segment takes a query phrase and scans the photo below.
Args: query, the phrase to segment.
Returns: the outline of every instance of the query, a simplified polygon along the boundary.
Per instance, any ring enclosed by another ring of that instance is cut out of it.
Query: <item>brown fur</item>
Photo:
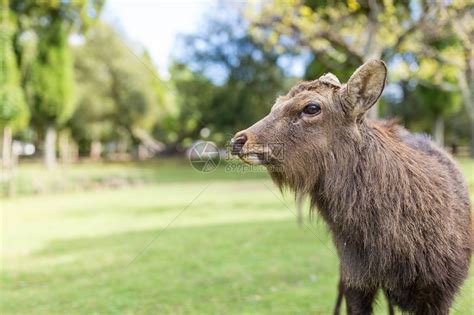
[[[317,80],[298,84],[285,96],[278,98],[269,115],[248,129],[237,134],[234,139],[246,138],[238,153],[244,161],[255,163],[248,158],[253,154],[258,155],[260,163],[267,165],[272,179],[281,188],[285,187],[310,196],[312,207],[317,209],[328,225],[340,257],[342,277],[349,314],[369,314],[377,289],[383,289],[389,301],[404,311],[416,314],[448,314],[450,305],[468,273],[472,240],[470,205],[467,187],[456,164],[450,156],[426,137],[412,134],[393,122],[379,122],[366,119],[365,114],[378,99],[385,85],[386,69],[384,62],[373,60],[360,67],[346,84],[341,84],[331,73]],[[309,102],[321,105],[321,113],[313,116],[301,113]],[[282,159],[272,155],[271,146],[283,144],[284,154]],[[259,150],[263,147],[268,148],[264,156]]]

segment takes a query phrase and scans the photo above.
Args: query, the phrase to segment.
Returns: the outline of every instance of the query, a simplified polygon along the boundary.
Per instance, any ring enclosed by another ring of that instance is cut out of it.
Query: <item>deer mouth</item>
[[[247,152],[239,154],[239,158],[246,163],[250,165],[262,165],[269,164],[268,154],[261,152]]]

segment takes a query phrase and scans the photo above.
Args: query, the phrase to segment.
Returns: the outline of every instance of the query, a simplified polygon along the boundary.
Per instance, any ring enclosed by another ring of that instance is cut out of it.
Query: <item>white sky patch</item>
[[[175,0],[154,1],[150,0],[141,0],[137,1],[129,0],[108,0],[103,13],[104,20],[120,27],[124,30],[126,36],[133,41],[142,44],[149,52],[161,75],[166,78],[168,77],[168,67],[170,63],[176,36],[181,33],[191,33],[196,31],[200,20],[205,12],[215,6],[215,1],[211,0],[199,0],[195,1]]]
[[[108,0],[102,15],[105,21],[118,27],[131,42],[130,45],[139,44],[147,49],[161,76],[165,79],[169,78],[168,68],[172,60],[174,46],[177,35],[182,34],[188,34],[198,32],[206,13],[215,10],[219,10],[218,0],[112,0]],[[308,61],[307,55],[303,54],[297,58],[287,57],[282,57],[278,63],[284,70],[286,74],[299,77],[303,75]],[[210,76],[213,81],[219,81],[223,76],[218,73],[211,73]],[[71,39],[74,43],[80,39]]]

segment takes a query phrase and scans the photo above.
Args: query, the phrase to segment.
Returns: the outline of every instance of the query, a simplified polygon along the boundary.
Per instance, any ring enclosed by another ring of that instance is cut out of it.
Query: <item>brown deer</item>
[[[387,71],[384,61],[372,60],[358,68],[346,84],[341,84],[333,74],[327,74],[314,81],[298,83],[286,95],[278,98],[267,116],[247,129],[237,133],[231,141],[233,153],[249,164],[262,164],[266,166],[274,182],[281,188],[287,187],[298,193],[310,196],[312,208],[316,208],[328,226],[336,246],[340,260],[342,288],[349,314],[370,314],[377,290],[382,289],[390,303],[405,312],[415,314],[447,314],[455,296],[467,276],[472,248],[471,210],[467,186],[454,160],[425,136],[410,133],[393,122],[372,121],[366,118],[366,113],[379,98],[385,86]]]

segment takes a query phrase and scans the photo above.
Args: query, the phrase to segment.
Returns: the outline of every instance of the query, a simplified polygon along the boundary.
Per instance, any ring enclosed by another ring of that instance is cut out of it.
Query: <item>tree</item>
[[[441,146],[445,146],[445,120],[450,117],[459,110],[461,101],[458,91],[444,90],[437,85],[426,81],[403,81],[398,84],[402,86],[403,96],[402,100],[387,100],[389,107],[386,111],[390,114],[400,117],[406,126],[413,130],[432,134],[435,141]]]
[[[123,55],[124,58],[118,58],[109,69],[111,80],[111,95],[117,108],[113,116],[113,120],[118,130],[123,132],[124,136],[130,137],[131,142],[136,145],[141,143],[149,147],[153,151],[157,152],[163,149],[162,144],[151,137],[149,133],[157,120],[159,116],[160,108],[161,104],[158,103],[156,87],[159,78],[154,66],[150,64],[144,53],[138,54],[129,52]],[[126,140],[123,136],[121,140]]]
[[[114,140],[124,144],[127,139],[132,141],[136,144],[143,144],[152,150],[159,150],[160,144],[150,137],[149,133],[159,118],[164,104],[162,83],[147,52],[131,50],[125,39],[112,28],[104,24],[97,24],[88,33],[83,44],[75,47],[74,52],[76,57],[75,64],[76,81],[78,86],[77,109],[69,124],[77,141],[91,146],[90,152],[96,159],[100,153],[101,141]]]
[[[189,116],[189,127],[187,136],[195,135],[204,127],[210,129],[212,140],[222,144],[226,142],[234,133],[264,116],[273,104],[278,93],[284,91],[285,79],[284,72],[278,65],[278,60],[281,55],[271,48],[267,48],[250,36],[247,22],[239,11],[226,8],[226,13],[208,17],[200,31],[182,38],[179,51],[183,53],[176,56],[176,64],[171,73],[171,80],[176,88],[181,120]]]
[[[470,71],[474,70],[474,60],[470,65],[469,60],[473,60],[474,24],[472,17],[474,6],[467,1],[456,1],[448,5],[439,5],[433,14],[438,24],[425,24],[420,40],[423,45],[416,45],[412,47],[411,52],[401,53],[396,56],[405,63],[397,63],[393,68],[394,77],[395,81],[400,80],[411,81],[412,85],[417,82],[418,87],[415,93],[419,102],[423,102],[421,108],[423,115],[430,117],[433,127],[433,137],[443,146],[444,121],[453,114],[460,109],[461,98],[458,96],[462,95],[462,101],[471,120],[471,134],[474,129],[474,107],[470,105],[470,92],[474,86],[474,83],[469,83]],[[474,143],[471,135],[471,151],[473,151]],[[440,29],[439,25],[447,26]]]
[[[423,46],[424,32],[428,26],[437,26],[429,31],[441,31],[448,21],[437,21],[435,13],[440,10],[440,4],[427,1],[378,1],[374,0],[358,1],[276,1],[266,5],[256,14],[250,14],[253,24],[253,33],[255,37],[269,45],[281,47],[284,51],[304,48],[309,50],[319,62],[318,70],[330,71],[344,74],[349,73],[369,58],[382,59],[389,63],[400,53],[406,53]],[[378,117],[378,107],[374,106],[369,115],[373,118]]]
[[[474,13],[474,5],[468,1],[456,1],[453,5],[447,8],[444,12],[443,19],[449,21],[452,28],[452,32],[459,40],[457,47],[460,56],[459,61],[448,57],[440,59],[443,62],[453,64],[457,70],[458,85],[462,96],[464,105],[470,121],[470,127],[471,131],[470,140],[470,156],[474,159],[474,21],[473,17]]]
[[[169,143],[168,148],[169,153],[173,153],[183,151],[185,146],[191,144],[192,140],[198,138],[200,130],[205,127],[211,108],[210,108],[218,88],[201,71],[191,71],[186,64],[174,62],[169,69],[170,75],[169,89],[172,91],[171,95],[172,97],[171,102],[174,106],[167,111],[160,125],[156,125],[155,134],[164,139]]]
[[[99,158],[101,153],[101,142],[114,139],[115,127],[112,118],[117,110],[111,94],[111,83],[110,68],[112,63],[124,53],[116,37],[117,35],[106,25],[100,23],[90,29],[84,40],[84,43],[73,47],[74,59],[74,68],[75,80],[77,88],[76,109],[71,119],[68,123],[68,127],[72,129],[72,135],[75,141],[79,143],[82,151],[87,151],[93,159]]]
[[[12,36],[14,32],[13,25],[11,22],[8,1],[3,0],[1,10],[0,37],[0,128],[3,134],[2,159],[3,167],[6,171],[12,167],[12,154],[11,149],[12,143],[13,129],[24,127],[27,123],[29,116],[28,110],[20,84],[20,77],[17,65],[17,61],[13,49],[12,40]]]
[[[24,81],[28,100],[33,117],[33,122],[38,132],[44,133],[44,158],[47,168],[53,168],[56,162],[56,129],[66,123],[74,111],[74,88],[73,61],[68,41],[70,35],[74,32],[83,33],[92,21],[98,18],[103,2],[100,0],[60,1],[12,1],[12,8],[18,16],[19,34],[17,34],[17,53],[21,56],[22,46],[19,39],[26,33],[34,33],[37,42],[35,55],[27,76]]]
[[[73,67],[72,58],[68,43],[68,35],[61,21],[57,21],[56,23],[52,24],[47,34],[40,35],[43,39],[39,41],[38,55],[32,67],[29,85],[31,108],[34,117],[37,124],[42,127],[45,133],[44,148],[44,157],[45,165],[49,168],[54,167],[56,162],[56,154],[55,150],[56,140],[56,128],[66,122],[71,116],[74,110],[74,88]]]

